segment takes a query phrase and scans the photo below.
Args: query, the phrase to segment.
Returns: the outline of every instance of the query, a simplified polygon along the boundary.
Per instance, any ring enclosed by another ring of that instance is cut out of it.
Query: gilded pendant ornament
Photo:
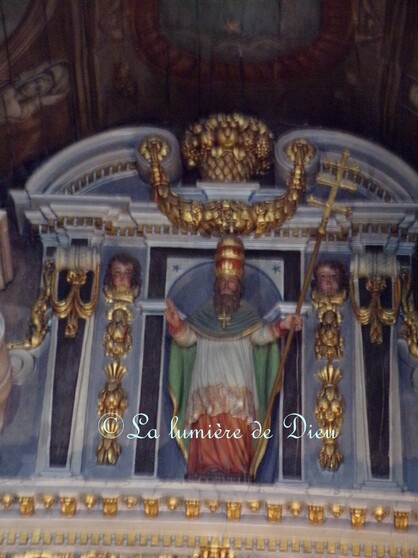
[[[254,235],[259,236],[279,229],[283,222],[293,216],[303,196],[306,185],[305,165],[312,157],[312,150],[306,140],[295,140],[289,147],[290,152],[294,154],[294,164],[288,180],[287,192],[270,200],[250,204],[241,201],[226,199],[213,200],[205,202],[184,199],[170,188],[168,177],[164,170],[161,162],[164,158],[161,154],[167,152],[168,146],[161,137],[150,137],[139,146],[139,152],[150,164],[150,181],[153,191],[153,199],[162,213],[168,218],[171,223],[185,233],[220,236],[226,234]],[[205,133],[203,127],[197,138],[188,137],[185,155],[191,165],[200,165],[203,156],[204,162],[203,176],[208,172],[212,180],[221,181],[233,180],[229,170],[229,158],[238,157],[241,176],[234,176],[234,180],[243,181],[255,173],[265,172],[271,165],[272,140],[268,132],[259,124],[260,130],[253,130],[251,122],[245,135],[246,139],[240,147],[230,147],[229,144],[236,135],[236,131],[231,132],[231,139],[225,139],[223,146],[215,149],[214,153],[223,161],[221,171],[216,163],[209,163],[206,156],[196,154],[202,150],[206,153]],[[212,153],[212,146],[207,152]],[[249,169],[243,169],[247,164]],[[208,171],[213,167],[213,173]],[[221,124],[220,128],[226,133]],[[200,130],[200,125],[195,130]]]
[[[370,325],[370,340],[372,343],[381,344],[383,340],[382,333],[382,325],[390,326],[395,325],[399,310],[401,298],[401,286],[399,277],[395,277],[392,282],[393,298],[393,304],[392,308],[383,307],[380,298],[387,285],[386,277],[381,276],[369,276],[366,280],[365,288],[369,292],[371,297],[368,307],[358,305],[356,301],[354,282],[352,278],[350,280],[350,300],[353,311],[358,321],[362,325]]]
[[[343,418],[343,406],[342,397],[338,388],[338,384],[342,378],[341,371],[329,363],[316,374],[322,385],[316,397],[315,415],[323,436],[323,443],[319,453],[319,463],[322,469],[326,469],[334,471],[338,469],[343,459],[337,439],[340,434]]]
[[[106,302],[111,305],[106,314],[108,322],[103,338],[103,344],[105,356],[113,359],[103,367],[106,378],[106,384],[99,394],[97,405],[99,419],[99,430],[102,436],[96,450],[96,459],[98,464],[116,465],[122,450],[117,439],[121,433],[123,421],[121,419],[128,406],[127,392],[122,385],[122,380],[127,371],[127,367],[121,363],[121,359],[125,358],[132,347],[132,340],[131,323],[133,315],[131,305],[139,294],[141,286],[140,266],[138,260],[129,254],[123,253],[116,255],[109,261],[105,276],[103,289]]]
[[[115,361],[106,365],[104,370],[107,380],[105,387],[99,394],[98,403],[98,412],[100,416],[104,415],[106,413],[114,413],[120,416],[123,414],[127,407],[127,398],[125,390],[122,387],[122,379],[126,372],[126,367],[122,365],[119,362]]]
[[[109,426],[105,433],[101,431],[102,436],[106,436],[99,443],[96,451],[96,455],[97,463],[101,465],[102,464],[115,465],[120,457],[121,450],[119,444],[115,438],[119,435],[119,433],[115,425],[117,424],[116,420],[113,422],[109,423]],[[111,430],[115,429],[114,436],[113,438],[108,437],[112,435]]]
[[[127,407],[127,395],[122,386],[122,378],[126,372],[126,367],[122,365],[119,362],[115,361],[106,365],[104,370],[107,377],[107,382],[98,397],[98,415],[106,419],[99,421],[99,428],[102,438],[98,445],[96,452],[97,463],[113,465],[117,463],[121,450],[117,439],[121,432],[121,423],[120,419]]]
[[[340,330],[341,318],[341,314],[339,308],[344,302],[346,298],[346,292],[345,290],[332,296],[321,295],[318,290],[314,289],[311,294],[313,305],[316,311],[319,324],[318,324],[315,335],[315,355],[317,359],[325,359],[328,361],[339,359],[343,356],[343,341]]]
[[[410,354],[414,357],[418,359],[418,313],[415,309],[412,287],[412,279],[410,271],[406,269],[401,269],[402,293],[401,297],[402,305],[402,310],[404,329],[404,334]]]
[[[131,318],[131,314],[125,306],[121,305],[115,305],[109,314],[109,321],[105,332],[103,342],[106,356],[116,359],[124,358],[132,346],[132,339],[130,323]]]
[[[341,262],[334,260],[323,260],[318,263],[314,270],[311,296],[313,305],[316,311],[318,323],[316,328],[314,349],[316,358],[327,360],[326,366],[316,374],[322,385],[316,397],[315,414],[322,439],[322,445],[319,452],[318,460],[321,468],[336,471],[344,459],[338,444],[338,439],[343,421],[343,400],[338,388],[338,384],[342,378],[341,370],[333,367],[333,361],[342,359],[344,345],[340,328],[342,320],[341,308],[347,297],[346,289],[347,281],[347,270]]]

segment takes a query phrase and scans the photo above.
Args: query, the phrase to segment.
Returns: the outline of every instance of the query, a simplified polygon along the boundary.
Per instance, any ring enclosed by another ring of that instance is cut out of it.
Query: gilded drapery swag
[[[306,186],[305,166],[312,157],[312,146],[304,140],[294,140],[286,151],[293,154],[294,160],[287,184],[287,192],[270,200],[248,203],[236,200],[225,199],[213,200],[204,202],[184,199],[176,192],[170,188],[168,176],[163,168],[161,154],[167,151],[167,145],[161,137],[149,137],[139,147],[139,152],[150,164],[150,182],[153,192],[153,200],[161,211],[173,225],[179,227],[182,232],[195,234],[199,233],[205,236],[222,236],[228,234],[237,234],[246,236],[253,234],[257,237],[278,230],[282,224],[293,216],[304,194]]]
[[[82,247],[73,247],[66,249],[58,247],[54,259],[45,259],[43,266],[43,283],[41,291],[31,310],[30,331],[26,339],[22,341],[9,343],[9,349],[35,349],[41,345],[50,327],[49,315],[52,311],[57,318],[67,320],[65,332],[65,336],[72,339],[76,337],[78,330],[78,319],[86,320],[94,314],[98,302],[100,266],[98,252]],[[57,290],[58,276],[61,271],[66,272],[66,278],[70,288],[69,292],[65,298],[59,299]],[[89,300],[83,300],[79,290],[86,284],[88,271],[93,274]]]
[[[86,247],[72,246],[67,249],[60,247],[56,250],[54,266],[51,279],[51,307],[55,315],[60,319],[66,318],[66,323],[65,336],[69,338],[75,338],[78,331],[78,320],[81,319],[85,320],[91,317],[94,313],[97,306],[99,295],[99,280],[100,268],[99,264],[100,258],[98,252],[94,249],[92,250]],[[58,280],[58,275],[61,271],[65,271],[67,283],[70,285],[70,290],[67,296],[63,299],[59,299],[57,290]],[[87,275],[90,271],[93,276],[89,300],[83,301],[81,294],[81,288],[87,283]]]
[[[361,256],[357,255],[351,262],[351,273],[349,285],[349,295],[353,312],[358,322],[363,326],[369,325],[370,343],[381,344],[383,341],[383,326],[394,326],[397,320],[401,303],[401,281],[398,260],[396,254],[378,253],[367,253]],[[357,300],[359,296],[357,283],[361,279],[365,280],[364,288],[371,295],[368,304],[361,305]],[[382,305],[382,295],[389,285],[392,292],[392,302],[390,308]]]

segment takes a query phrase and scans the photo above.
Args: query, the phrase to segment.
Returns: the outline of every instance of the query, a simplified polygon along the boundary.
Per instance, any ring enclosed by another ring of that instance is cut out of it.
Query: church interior
[[[7,558],[178,558],[313,557],[418,558],[418,2],[409,0],[0,0],[0,556]]]

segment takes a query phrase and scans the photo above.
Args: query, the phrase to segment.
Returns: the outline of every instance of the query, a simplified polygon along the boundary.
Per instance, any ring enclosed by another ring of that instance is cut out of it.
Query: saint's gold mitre
[[[230,236],[223,239],[218,243],[215,256],[215,274],[216,278],[231,276],[236,277],[241,280],[243,275],[244,267],[244,246],[241,240],[237,237]]]

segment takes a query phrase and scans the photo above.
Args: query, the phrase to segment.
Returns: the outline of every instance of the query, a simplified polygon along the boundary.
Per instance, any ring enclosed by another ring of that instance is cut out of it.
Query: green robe
[[[223,329],[211,300],[198,308],[185,322],[195,331],[197,335],[211,339],[228,340],[238,339],[251,334],[267,324],[260,319],[251,305],[242,300],[238,310]],[[196,345],[189,347],[181,347],[173,340],[171,344],[169,367],[169,391],[173,404],[173,417],[178,417],[177,428],[183,434],[185,427],[185,417],[196,351]],[[258,414],[256,418],[262,425],[266,409],[278,369],[279,359],[278,345],[275,341],[266,345],[253,347],[253,357],[258,403]],[[187,461],[187,453],[188,439],[175,437]]]

